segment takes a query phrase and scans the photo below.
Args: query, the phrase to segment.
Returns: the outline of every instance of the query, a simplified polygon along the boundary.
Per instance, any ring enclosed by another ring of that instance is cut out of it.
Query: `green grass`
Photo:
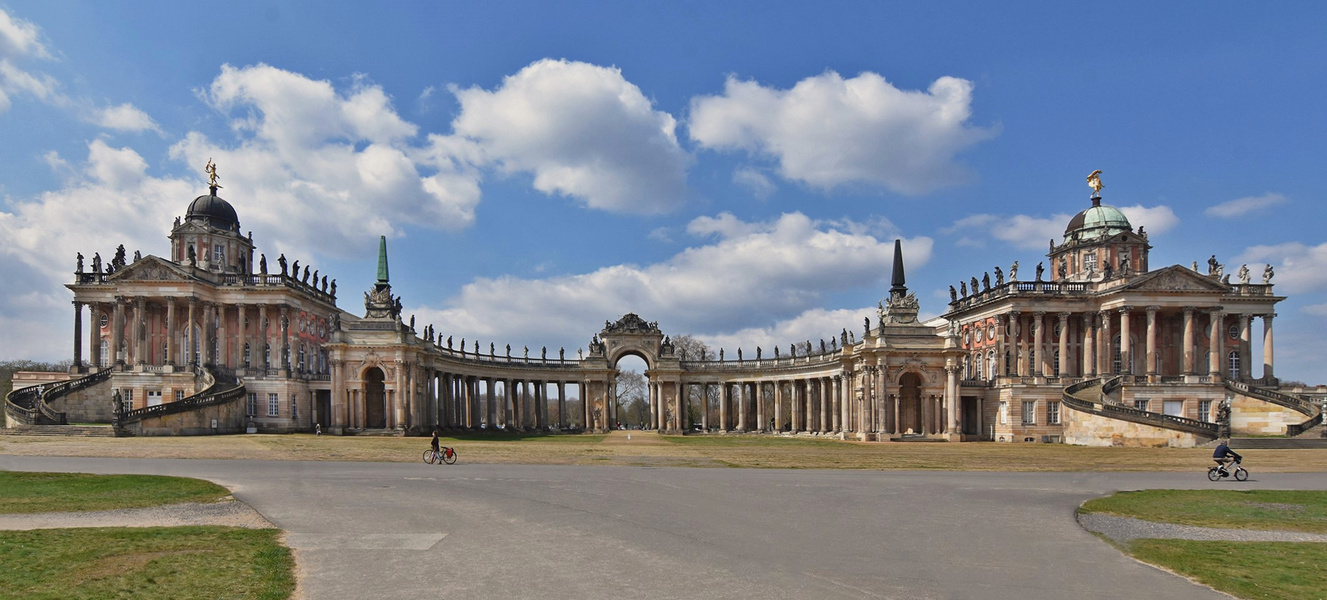
[[[1281,530],[1315,533],[1327,533],[1327,492],[1276,490],[1146,490],[1120,493],[1111,496],[1088,501],[1079,509],[1083,513],[1101,513],[1142,519],[1148,521],[1219,528]]]
[[[1166,568],[1216,589],[1241,598],[1301,600],[1327,597],[1327,550],[1327,543],[1309,543],[1223,542],[1178,540],[1140,539],[1133,542],[1124,548],[1137,559]]]
[[[170,528],[119,528],[57,529],[0,532],[0,599],[55,600],[121,598],[147,599],[287,599],[295,589],[293,555],[279,543],[279,530],[256,530],[222,527],[174,527]]]
[[[189,478],[136,475],[104,475],[0,471],[0,513],[24,513],[90,511],[145,507],[187,502],[210,502],[229,496],[229,490],[214,483]]]

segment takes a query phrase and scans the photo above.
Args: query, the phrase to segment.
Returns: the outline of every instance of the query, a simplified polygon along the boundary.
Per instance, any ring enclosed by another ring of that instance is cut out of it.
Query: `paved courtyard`
[[[1127,558],[1077,525],[1073,511],[1082,500],[1121,489],[1183,487],[1327,489],[1322,474],[1270,474],[1242,484],[1207,482],[1202,473],[1005,473],[822,471],[477,465],[65,458],[0,456],[0,469],[196,476],[221,483],[288,533],[287,543],[296,549],[305,598],[537,598],[541,599],[624,598],[1222,598],[1227,597]]]

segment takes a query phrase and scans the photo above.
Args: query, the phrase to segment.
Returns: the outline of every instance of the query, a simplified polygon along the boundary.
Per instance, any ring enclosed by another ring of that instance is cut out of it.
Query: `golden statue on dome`
[[[1094,191],[1091,199],[1100,199],[1100,191],[1105,187],[1100,178],[1102,171],[1100,170],[1094,170],[1087,178],[1087,183]]]
[[[215,190],[223,187],[218,182],[219,178],[216,166],[210,157],[204,169],[207,174],[209,179],[209,187],[213,188],[213,192],[215,195]]]

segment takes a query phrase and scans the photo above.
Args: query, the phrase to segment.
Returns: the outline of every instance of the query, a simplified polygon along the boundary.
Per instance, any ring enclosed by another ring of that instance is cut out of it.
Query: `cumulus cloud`
[[[1296,242],[1284,243],[1286,244],[1253,246],[1245,250],[1236,260],[1240,262],[1257,263],[1250,266],[1254,276],[1253,280],[1259,282],[1263,264],[1272,264],[1275,274],[1272,283],[1276,284],[1278,292],[1291,293],[1319,292],[1327,289],[1327,243],[1311,246]]]
[[[1207,216],[1222,218],[1234,218],[1243,216],[1249,213],[1285,203],[1287,200],[1283,194],[1269,192],[1259,196],[1249,196],[1227,201],[1210,207],[1204,211]]]
[[[735,357],[735,349],[742,348],[746,357],[755,357],[755,348],[760,347],[766,357],[772,357],[775,345],[779,347],[781,353],[786,356],[791,344],[800,344],[810,341],[817,350],[822,339],[828,344],[845,328],[852,330],[860,338],[863,318],[868,316],[875,324],[877,312],[877,307],[866,307],[858,309],[827,310],[820,308],[811,309],[787,319],[762,327],[751,327],[728,333],[698,336],[717,353],[719,348],[725,348],[731,357]]]
[[[102,127],[118,131],[132,132],[149,131],[161,132],[160,128],[146,113],[129,103],[125,103],[117,106],[105,108],[98,111],[95,120]]]
[[[40,29],[34,24],[9,15],[5,10],[0,9],[0,59],[8,59],[17,57],[28,56],[40,58],[49,58],[50,54],[40,39]]]
[[[893,232],[854,233],[843,223],[816,221],[800,213],[789,213],[767,222],[744,222],[728,214],[697,218],[686,231],[706,243],[688,248],[662,262],[650,265],[613,265],[588,273],[537,280],[508,277],[479,279],[467,285],[443,308],[418,310],[445,332],[456,332],[456,337],[483,338],[519,331],[535,340],[564,337],[567,332],[597,330],[605,316],[633,312],[666,325],[670,331],[731,335],[744,329],[773,329],[779,321],[793,319],[821,305],[828,294],[852,290],[879,288],[883,297],[892,261]],[[904,239],[908,268],[919,268],[929,261],[933,243],[929,237]],[[846,320],[817,334],[817,338],[852,324]],[[544,319],[544,315],[557,314],[559,319]],[[799,335],[811,328],[795,328]]]
[[[505,78],[497,89],[490,91],[479,88],[453,89],[462,109],[452,124],[457,138],[473,143],[473,156],[507,173],[529,173],[538,191],[575,198],[591,208],[630,213],[662,213],[679,205],[686,196],[685,172],[691,158],[679,147],[675,134],[676,121],[668,112],[657,111],[639,88],[625,79],[619,69],[563,60],[544,59],[534,63]]]
[[[996,135],[999,127],[983,128],[971,125],[972,83],[963,79],[941,76],[924,91],[900,90],[875,73],[866,72],[848,80],[832,71],[802,80],[786,91],[729,76],[722,95],[697,97],[691,101],[690,137],[703,147],[718,150],[739,150],[776,160],[781,176],[827,190],[845,184],[867,184],[907,194],[920,194],[969,179],[968,171],[954,161],[957,154],[977,143]]]
[[[733,181],[738,184],[749,189],[755,197],[762,199],[767,198],[776,190],[776,186],[762,173],[756,169],[748,168],[738,168],[733,175]]]
[[[1074,215],[1060,213],[1049,216],[974,214],[957,220],[952,225],[941,230],[944,234],[957,234],[961,236],[957,244],[970,247],[983,247],[988,237],[1024,250],[1044,249],[1052,239],[1058,242],[1063,239],[1065,228]],[[1168,206],[1146,207],[1136,205],[1120,208],[1135,229],[1141,226],[1151,235],[1160,234],[1173,228],[1180,220]]]

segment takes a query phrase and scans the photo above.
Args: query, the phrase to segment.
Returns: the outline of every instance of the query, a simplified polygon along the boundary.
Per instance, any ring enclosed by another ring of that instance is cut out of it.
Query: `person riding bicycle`
[[[438,432],[437,430],[434,430],[432,434],[431,444],[431,448],[435,455],[440,457],[440,444]]]
[[[1213,460],[1223,469],[1233,461],[1241,461],[1243,457],[1228,447],[1228,440],[1221,440],[1215,450],[1213,456]]]

